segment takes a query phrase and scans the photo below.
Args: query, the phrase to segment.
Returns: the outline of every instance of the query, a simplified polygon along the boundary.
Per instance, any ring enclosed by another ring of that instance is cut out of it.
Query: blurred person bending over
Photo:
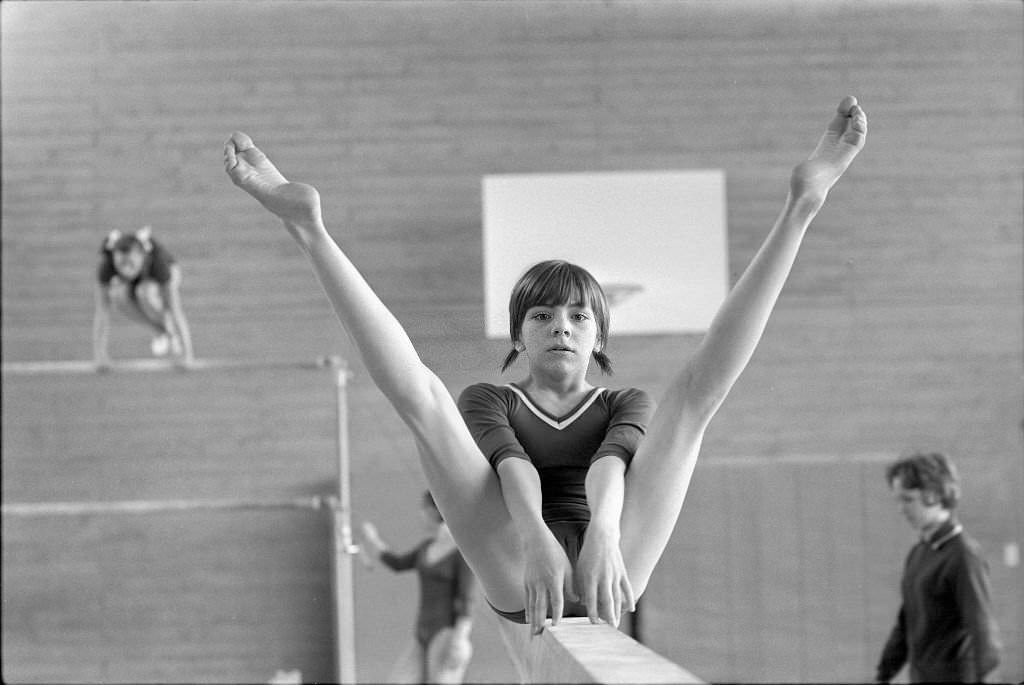
[[[110,312],[114,308],[131,320],[142,324],[154,333],[150,351],[157,357],[172,356],[179,365],[187,366],[193,362],[193,349],[188,323],[181,304],[180,290],[182,275],[180,267],[164,247],[153,238],[151,227],[145,226],[134,232],[124,233],[118,230],[111,231],[102,243],[97,274],[93,336],[94,361],[98,370],[104,370],[110,367],[109,346]]]

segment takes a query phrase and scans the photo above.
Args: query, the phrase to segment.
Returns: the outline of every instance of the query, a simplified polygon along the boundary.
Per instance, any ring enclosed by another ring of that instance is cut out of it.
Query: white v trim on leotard
[[[556,419],[534,403],[522,389],[512,384],[508,384],[507,387],[511,390],[522,400],[525,405],[536,417],[555,429],[560,431],[565,429],[577,420],[597,399],[606,389],[602,387],[594,388],[591,392],[572,413],[562,419]]]

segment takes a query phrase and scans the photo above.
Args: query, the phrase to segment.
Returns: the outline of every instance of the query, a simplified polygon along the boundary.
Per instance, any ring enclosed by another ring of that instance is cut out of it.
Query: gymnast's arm
[[[400,555],[392,552],[389,547],[381,538],[375,525],[368,521],[362,523],[363,540],[368,547],[372,548],[373,555],[393,571],[402,571],[414,568],[420,545],[409,552]]]
[[[419,547],[400,555],[387,549],[381,550],[379,554],[379,558],[383,564],[387,566],[393,571],[399,572],[413,569],[419,552]]]
[[[109,336],[111,300],[108,286],[102,283],[97,283],[95,289],[95,301],[93,331],[93,347],[94,361],[98,370],[106,369],[110,365],[109,348]]]
[[[184,311],[181,300],[180,289],[182,278],[180,266],[172,263],[169,267],[170,277],[167,283],[161,284],[162,296],[169,310],[182,344],[182,360],[189,364],[194,358],[190,329]]]
[[[622,613],[635,610],[635,599],[620,549],[620,522],[623,508],[626,470],[644,434],[654,409],[651,398],[643,391],[632,389],[613,394],[613,411],[608,430],[589,467],[585,483],[587,500],[591,516],[575,572],[577,584],[588,610],[588,616],[593,623],[599,618],[617,627]]]
[[[623,612],[635,610],[635,601],[620,548],[620,525],[625,489],[625,462],[615,455],[606,455],[595,460],[588,470],[585,483],[586,493],[591,515],[576,568],[576,583],[585,603],[590,621],[595,624],[600,618],[617,627]]]
[[[504,499],[511,518],[523,543],[526,602],[526,621],[531,624],[534,633],[540,633],[550,611],[553,625],[557,625],[562,615],[565,595],[573,596],[572,570],[568,557],[542,518],[542,497],[539,473],[529,460],[517,458],[507,458],[500,462],[497,470]]]
[[[518,439],[509,419],[510,408],[504,395],[489,384],[479,383],[465,388],[458,400],[458,406],[473,438],[498,475],[505,504],[522,543],[525,558],[526,618],[535,633],[539,633],[550,609],[553,625],[560,621],[566,595],[573,597],[571,565],[566,554],[551,532],[542,516],[542,494],[539,473]]]

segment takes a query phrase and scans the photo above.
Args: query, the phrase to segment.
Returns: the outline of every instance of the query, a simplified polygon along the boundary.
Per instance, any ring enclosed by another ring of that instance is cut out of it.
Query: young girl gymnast
[[[695,353],[677,369],[655,411],[643,391],[594,388],[585,380],[591,358],[607,371],[607,301],[595,279],[579,266],[549,261],[530,269],[512,292],[510,362],[523,353],[530,369],[524,382],[502,387],[477,384],[463,392],[459,407],[440,379],[423,364],[405,331],[326,230],[317,189],[287,180],[245,133],[234,132],[224,146],[224,165],[231,180],[279,218],[302,250],[373,379],[413,433],[430,490],[465,559],[474,572],[491,607],[505,618],[503,631],[524,622],[535,634],[567,613],[615,624],[643,593],[674,528],[689,485],[706,428],[754,352],[810,224],[832,188],[866,142],[867,118],[854,97],[846,96],[810,156],[793,168],[785,204],[764,242],[726,298]]]

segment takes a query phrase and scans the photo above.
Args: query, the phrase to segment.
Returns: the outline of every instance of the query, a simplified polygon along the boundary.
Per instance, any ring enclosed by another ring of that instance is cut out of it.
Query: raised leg
[[[822,205],[828,193],[864,145],[867,131],[866,116],[853,97],[844,98],[810,157],[794,168],[787,200],[768,237],[719,310],[698,350],[672,382],[658,407],[647,434],[627,472],[621,524],[621,548],[628,575],[637,598],[643,592],[675,526],[693,474],[706,427],[753,354],[794,261],[807,227]]]
[[[147,318],[154,322],[160,322],[165,324],[167,316],[167,309],[160,292],[160,287],[154,281],[147,281],[140,282],[136,288],[136,300],[139,308]]]
[[[420,460],[433,496],[465,558],[476,575],[489,601],[499,609],[516,611],[525,606],[521,544],[503,500],[497,476],[476,445],[445,385],[422,363],[407,334],[328,233],[323,223],[319,193],[310,185],[289,182],[245,134],[235,132],[224,146],[225,168],[232,181],[280,219],[305,254],[345,330],[354,341],[373,380],[412,431],[418,444]]]
[[[112,305],[126,317],[151,329],[158,334],[165,332],[163,315],[145,302],[145,283],[140,286],[141,293],[138,298],[133,298],[128,290],[131,286],[121,283],[111,286],[110,295]]]

